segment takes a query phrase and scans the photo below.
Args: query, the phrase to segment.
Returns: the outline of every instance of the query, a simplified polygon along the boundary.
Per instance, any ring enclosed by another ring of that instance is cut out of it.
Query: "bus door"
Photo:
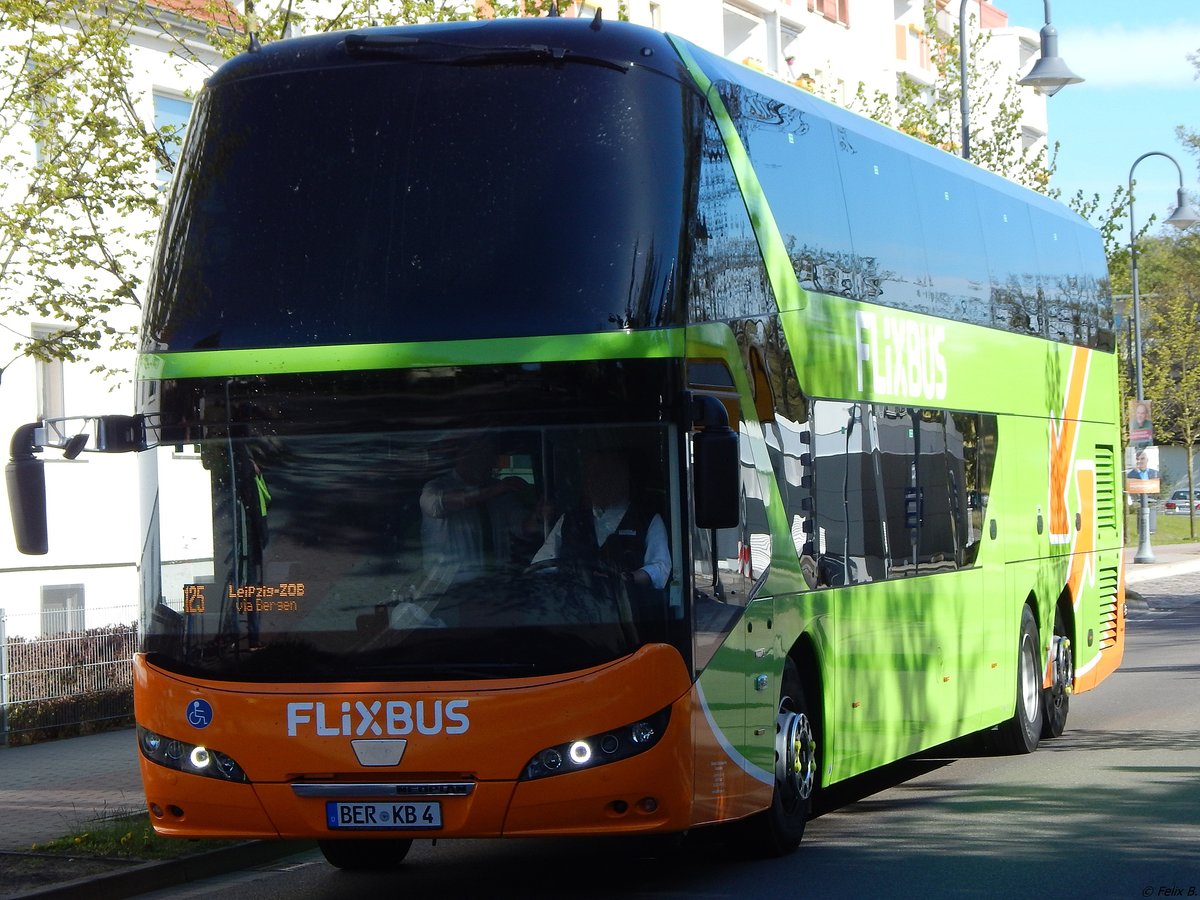
[[[716,530],[692,527],[693,613],[698,692],[703,711],[697,719],[696,822],[747,815],[769,802],[773,785],[775,718],[778,688],[774,670],[772,632],[773,600],[755,595],[771,558],[771,537],[749,441],[743,427],[739,442],[742,457],[739,525]]]

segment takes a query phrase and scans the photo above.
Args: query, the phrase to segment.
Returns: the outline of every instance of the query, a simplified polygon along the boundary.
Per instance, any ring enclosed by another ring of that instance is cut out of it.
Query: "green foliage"
[[[12,746],[29,745],[46,741],[97,733],[118,728],[129,727],[134,724],[132,687],[121,690],[91,691],[64,697],[10,704],[7,711],[8,743]]]
[[[155,833],[145,812],[134,815],[119,815],[103,817],[94,822],[79,825],[71,833],[42,844],[33,844],[31,850],[41,853],[96,856],[115,859],[154,860],[169,859],[233,845],[238,841],[226,840],[182,840],[160,837]]]
[[[146,247],[152,235],[161,200],[147,164],[163,138],[142,122],[135,112],[136,99],[128,89],[131,67],[128,40],[141,15],[137,2],[116,10],[96,0],[2,0],[0,8],[0,118],[0,199],[0,309],[4,314],[61,321],[65,329],[49,343],[25,338],[13,347],[18,353],[75,360],[98,348],[132,348]]]
[[[1189,448],[1200,441],[1200,232],[1194,229],[1189,233],[1151,238],[1138,243],[1139,292],[1143,318],[1143,383],[1145,396],[1154,402],[1155,439],[1160,443],[1177,443]],[[1195,475],[1189,453],[1187,479],[1188,488],[1195,489]]]
[[[1181,125],[1176,127],[1176,134],[1182,145],[1200,161],[1200,131],[1195,131]],[[1195,53],[1187,55],[1189,60],[1197,70],[1195,78],[1200,79],[1200,48]]]

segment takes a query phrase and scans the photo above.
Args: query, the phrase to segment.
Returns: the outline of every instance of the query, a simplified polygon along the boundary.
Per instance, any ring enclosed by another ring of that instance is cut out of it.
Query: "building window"
[[[849,0],[808,0],[808,11],[819,13],[831,21],[835,21],[847,26],[849,25]]]
[[[154,126],[159,135],[160,158],[157,169],[157,181],[164,185],[169,181],[177,161],[192,107],[192,102],[181,97],[155,92],[153,96],[154,108]]]
[[[58,358],[36,359],[35,366],[35,380],[37,395],[37,417],[41,420],[65,417],[65,392],[62,360]],[[50,342],[59,330],[49,326],[33,326],[31,333],[35,341]]]
[[[43,585],[41,591],[41,611],[42,635],[47,636],[72,632],[81,632],[85,630],[84,584],[71,584],[69,585]]]

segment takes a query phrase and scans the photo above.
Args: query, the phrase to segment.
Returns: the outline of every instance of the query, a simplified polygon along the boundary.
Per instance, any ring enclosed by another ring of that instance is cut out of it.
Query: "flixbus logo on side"
[[[467,712],[469,701],[461,699],[445,701],[439,700],[411,702],[402,700],[343,701],[331,711],[323,701],[300,701],[287,703],[287,735],[292,738],[303,732],[324,736],[403,736],[415,733],[426,735],[448,734],[453,735],[467,733],[470,724]]]

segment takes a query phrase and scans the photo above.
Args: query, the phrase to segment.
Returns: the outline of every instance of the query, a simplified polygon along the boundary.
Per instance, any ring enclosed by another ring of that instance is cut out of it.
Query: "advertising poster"
[[[1154,443],[1152,416],[1152,401],[1144,400],[1130,400],[1128,413],[1129,429],[1129,444],[1133,447],[1148,447]]]
[[[1160,489],[1160,479],[1158,462],[1159,456],[1159,448],[1155,446],[1136,447],[1131,446],[1126,449],[1126,491],[1131,494],[1157,494]]]

